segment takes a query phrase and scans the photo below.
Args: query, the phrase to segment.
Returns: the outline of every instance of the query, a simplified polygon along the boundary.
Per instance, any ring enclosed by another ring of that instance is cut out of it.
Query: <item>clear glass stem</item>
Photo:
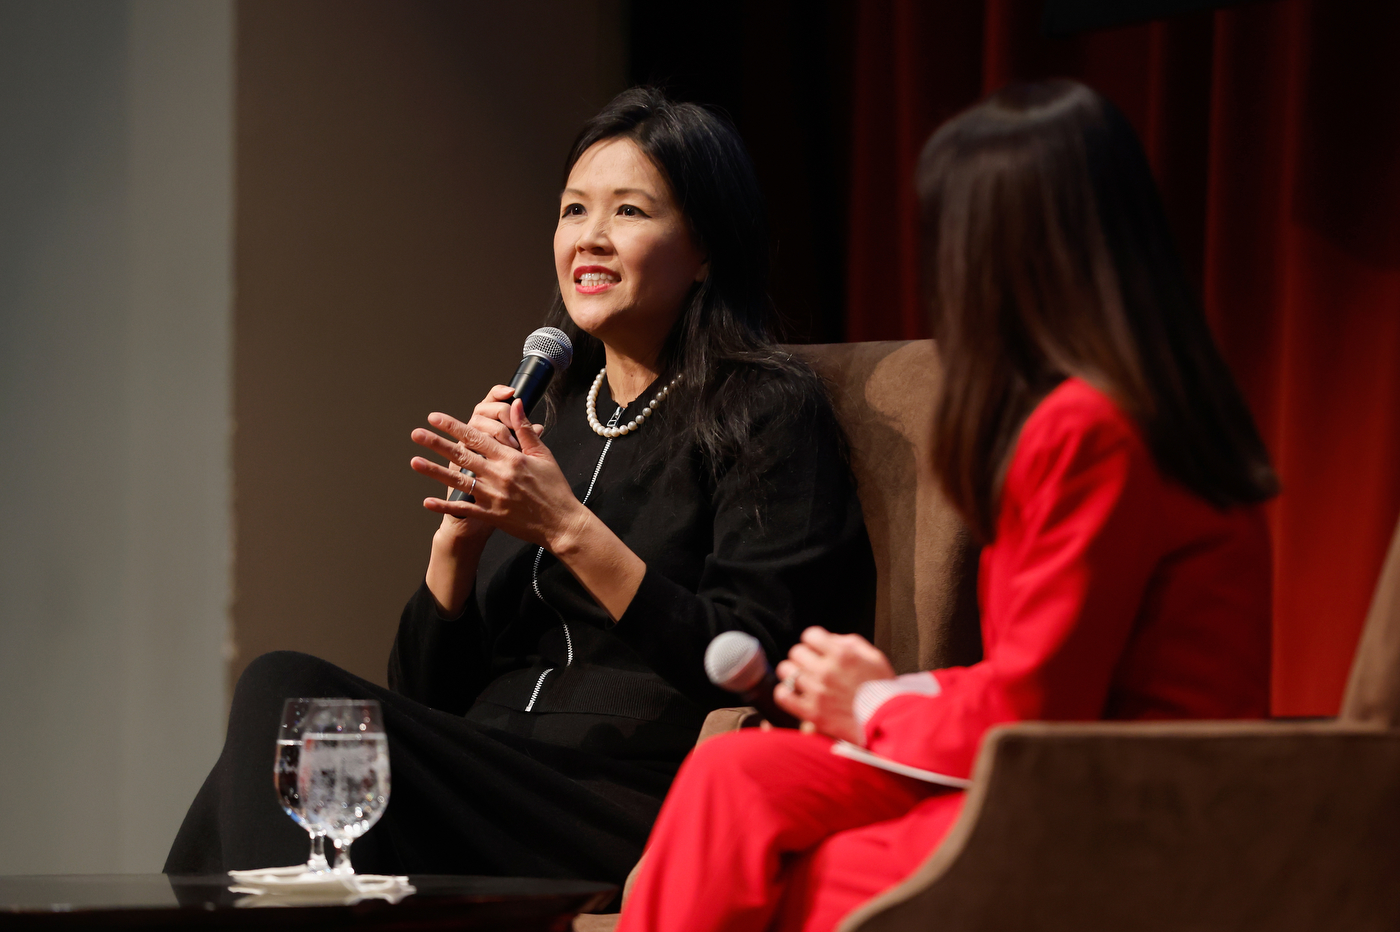
[[[317,832],[311,832],[311,853],[306,867],[309,872],[322,873],[330,871],[330,865],[325,855],[324,846],[325,834]]]
[[[346,839],[333,841],[337,854],[333,873],[339,875],[353,875],[355,872],[350,857],[352,840]]]

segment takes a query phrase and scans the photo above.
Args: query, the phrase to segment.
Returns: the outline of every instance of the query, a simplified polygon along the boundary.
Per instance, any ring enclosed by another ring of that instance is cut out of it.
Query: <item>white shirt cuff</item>
[[[924,671],[898,676],[892,679],[873,680],[865,682],[857,688],[853,705],[854,715],[863,739],[867,723],[884,704],[897,696],[911,694],[934,696],[941,694],[941,686],[932,672]]]

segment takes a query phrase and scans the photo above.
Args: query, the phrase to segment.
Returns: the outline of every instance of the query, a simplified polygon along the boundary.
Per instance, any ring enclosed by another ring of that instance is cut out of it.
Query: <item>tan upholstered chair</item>
[[[976,662],[982,655],[976,603],[976,554],[962,521],[942,495],[931,465],[932,412],[942,378],[932,340],[794,347],[827,381],[838,416],[850,441],[851,462],[877,565],[875,640],[900,673]]]
[[[908,930],[1163,930],[1268,930],[1272,932],[1400,929],[1400,531],[1398,524],[1354,661],[1341,713],[1336,720],[1300,722],[1017,724],[992,730],[982,748],[961,816],[943,843],[909,879],[852,913],[839,927],[842,932],[904,932]]]

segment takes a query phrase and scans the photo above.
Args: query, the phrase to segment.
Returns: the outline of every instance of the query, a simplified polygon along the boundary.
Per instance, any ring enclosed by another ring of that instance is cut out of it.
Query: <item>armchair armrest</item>
[[[1206,930],[1400,929],[1400,731],[1357,728],[1330,722],[1174,722],[1170,723],[1020,723],[992,730],[984,744],[959,818],[939,848],[908,879],[850,914],[839,927],[842,932],[894,932],[898,930]]]
[[[708,713],[696,742],[697,747],[709,739],[723,733],[757,725],[763,718],[755,707],[717,708]]]

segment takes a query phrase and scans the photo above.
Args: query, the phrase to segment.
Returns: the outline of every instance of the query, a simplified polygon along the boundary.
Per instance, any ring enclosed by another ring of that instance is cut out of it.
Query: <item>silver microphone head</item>
[[[531,333],[524,343],[522,356],[537,356],[549,361],[557,373],[567,369],[572,360],[573,348],[570,339],[562,330],[552,327],[542,327]]]
[[[705,653],[704,664],[708,679],[717,686],[735,693],[745,693],[761,681],[767,669],[767,661],[760,642],[751,635],[740,631],[728,631],[720,634],[712,640]]]

